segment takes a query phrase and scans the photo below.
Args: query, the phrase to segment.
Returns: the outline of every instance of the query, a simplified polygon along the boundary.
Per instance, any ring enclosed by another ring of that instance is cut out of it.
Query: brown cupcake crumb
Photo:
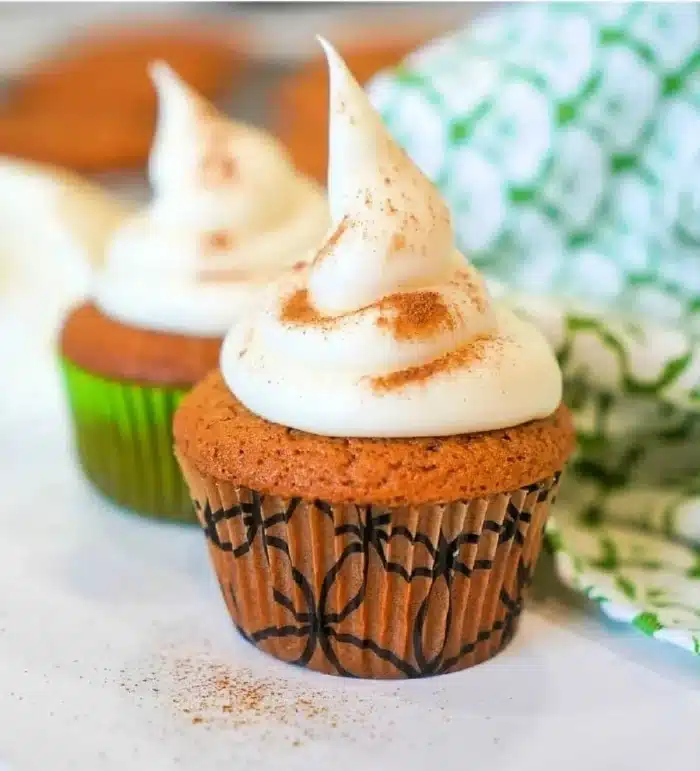
[[[464,435],[407,439],[374,439],[319,436],[268,422],[248,411],[229,391],[219,371],[206,377],[184,398],[173,421],[177,452],[202,474],[280,497],[318,498],[333,503],[370,503],[395,506],[462,500],[511,490],[547,477],[562,466],[573,446],[573,429],[569,413],[563,405],[550,417],[501,430]]]
[[[94,374],[120,381],[165,386],[190,386],[218,365],[221,338],[192,336],[152,331],[124,324],[105,315],[92,302],[76,306],[68,315],[61,332],[59,343],[61,354],[74,364]]]

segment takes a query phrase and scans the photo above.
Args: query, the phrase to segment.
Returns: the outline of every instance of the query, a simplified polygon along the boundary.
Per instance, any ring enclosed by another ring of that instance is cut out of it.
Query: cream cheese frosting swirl
[[[534,327],[493,304],[482,278],[456,249],[449,211],[435,188],[394,141],[340,57],[330,45],[322,41],[328,59],[331,85],[329,196],[332,224],[330,235],[308,268],[280,284],[269,305],[247,318],[228,333],[221,355],[221,371],[232,393],[253,412],[270,421],[318,434],[347,437],[410,437],[452,435],[504,428],[551,415],[561,402],[561,371],[547,342]]]
[[[149,173],[154,200],[118,231],[107,253],[105,264],[95,283],[95,301],[104,313],[125,323],[153,330],[202,336],[223,336],[234,321],[260,302],[270,283],[314,254],[327,232],[329,224],[327,201],[320,187],[296,171],[282,145],[273,137],[257,128],[228,120],[196,94],[166,65],[159,63],[152,66],[152,77],[159,96],[158,123],[149,162]]]

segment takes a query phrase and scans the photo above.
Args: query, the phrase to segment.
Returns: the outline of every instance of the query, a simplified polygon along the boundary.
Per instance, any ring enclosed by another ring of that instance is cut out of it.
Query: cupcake
[[[545,522],[574,439],[569,414],[561,402],[562,376],[548,343],[534,327],[493,303],[481,277],[456,248],[448,209],[431,183],[395,143],[340,57],[325,43],[331,80],[329,188],[331,234],[306,270],[280,281],[267,303],[230,330],[222,348],[219,370],[208,375],[180,404],[174,422],[176,453],[193,497],[219,583],[234,623],[245,638],[280,659],[331,674],[378,678],[418,677],[467,668],[496,654],[514,634],[541,545]]]
[[[172,453],[172,419],[176,405],[186,390],[216,365],[223,335],[236,319],[254,309],[278,275],[299,270],[323,241],[328,227],[327,203],[321,189],[295,170],[284,149],[273,137],[250,126],[230,122],[195,94],[165,65],[155,65],[151,71],[159,99],[159,118],[149,164],[153,201],[117,229],[95,278],[90,299],[72,310],[64,324],[60,339],[60,351],[81,465],[88,479],[109,498],[136,512],[162,517],[194,521],[191,503]]]

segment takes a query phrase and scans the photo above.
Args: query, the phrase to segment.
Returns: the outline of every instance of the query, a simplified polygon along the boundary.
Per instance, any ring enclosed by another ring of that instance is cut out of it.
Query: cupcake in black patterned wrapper
[[[331,110],[329,196],[334,229],[308,269],[281,283],[271,301],[232,328],[223,345],[219,371],[211,374],[182,401],[174,422],[176,453],[191,493],[227,607],[243,637],[280,659],[331,674],[383,678],[416,677],[458,670],[491,658],[514,634],[542,542],[543,528],[574,439],[569,413],[561,403],[561,375],[551,349],[535,328],[494,305],[480,276],[455,249],[449,213],[435,189],[393,141],[338,55],[324,42],[331,72]]]
[[[327,202],[320,187],[296,171],[280,143],[262,130],[227,119],[190,89],[164,64],[153,65],[152,73],[159,100],[158,124],[148,169],[154,192],[153,200],[119,227],[96,274],[90,297],[67,315],[60,335],[60,356],[81,468],[94,486],[110,499],[136,512],[164,519],[196,523],[191,501],[172,451],[172,420],[176,405],[189,388],[217,365],[220,346],[228,327],[261,297],[278,275],[299,269],[323,240],[328,226]]]

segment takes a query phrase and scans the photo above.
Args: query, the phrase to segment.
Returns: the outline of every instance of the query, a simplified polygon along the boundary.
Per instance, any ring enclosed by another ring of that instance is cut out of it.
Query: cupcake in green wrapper
[[[60,357],[74,426],[77,451],[85,476],[108,498],[138,513],[175,520],[194,521],[191,504],[172,452],[172,417],[182,395],[217,364],[221,339],[233,322],[260,300],[269,285],[282,275],[299,269],[324,236],[328,225],[327,205],[322,190],[296,170],[276,139],[253,127],[231,122],[194,93],[165,65],[155,65],[151,72],[159,96],[160,112],[149,168],[154,200],[116,232],[94,284],[92,296],[68,313],[60,335]]]

